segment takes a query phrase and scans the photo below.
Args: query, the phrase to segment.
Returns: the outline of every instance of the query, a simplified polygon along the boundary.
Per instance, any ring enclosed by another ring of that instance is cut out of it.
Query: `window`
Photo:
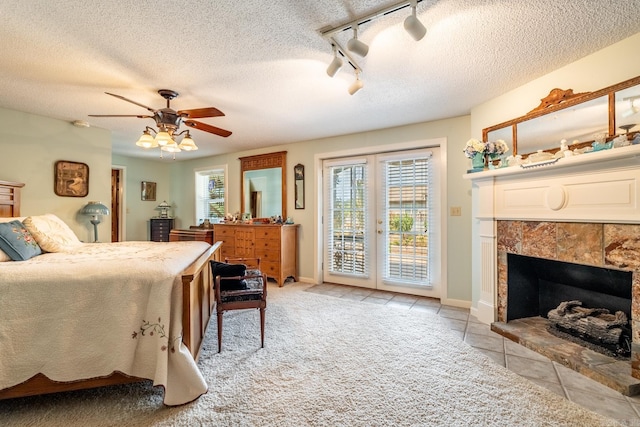
[[[195,171],[195,191],[196,207],[195,211],[197,224],[201,224],[206,219],[213,223],[218,223],[226,215],[226,167],[216,167]]]

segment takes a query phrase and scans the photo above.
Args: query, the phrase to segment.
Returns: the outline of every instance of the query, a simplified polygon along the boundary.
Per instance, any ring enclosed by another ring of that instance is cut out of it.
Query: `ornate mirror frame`
[[[247,207],[245,204],[245,172],[250,171],[255,171],[265,169],[280,168],[282,177],[281,194],[282,206],[280,215],[284,218],[286,218],[287,193],[286,190],[286,151],[279,152],[243,157],[239,158],[241,165],[241,174],[240,178],[241,182],[241,213],[248,212]]]
[[[541,99],[540,105],[523,116],[483,129],[482,134],[483,141],[503,139],[509,144],[513,155],[520,154],[525,157],[534,151],[520,152],[518,145],[518,131],[523,130],[525,126],[530,127],[537,127],[544,131],[543,119],[539,124],[531,121],[540,118],[545,118],[555,114],[560,114],[565,110],[571,108],[579,109],[583,104],[596,102],[598,98],[605,97],[607,105],[605,117],[597,117],[603,123],[608,123],[605,127],[607,142],[617,136],[616,130],[619,126],[615,122],[621,117],[621,113],[616,114],[616,102],[626,101],[630,98],[617,99],[616,93],[640,84],[640,76],[610,86],[593,92],[574,94],[572,89],[562,90],[557,88],[552,90],[547,97]],[[543,151],[554,153],[559,149],[560,141],[550,138],[547,149],[543,147]],[[593,139],[580,142],[569,146],[570,149],[581,148],[592,144]],[[638,96],[632,96],[632,103],[635,98],[640,99],[640,88],[638,88]],[[640,118],[636,121],[640,123]]]

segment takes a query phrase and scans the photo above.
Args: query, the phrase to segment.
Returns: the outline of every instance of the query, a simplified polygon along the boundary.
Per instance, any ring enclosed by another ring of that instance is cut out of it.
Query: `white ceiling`
[[[112,131],[114,154],[158,158],[159,150],[146,151],[133,145],[146,125],[154,126],[153,120],[134,118],[90,118],[88,114],[149,114],[145,109],[104,94],[109,91],[156,109],[164,108],[166,101],[157,94],[157,89],[173,89],[181,94],[170,105],[176,110],[214,106],[227,116],[200,120],[234,132],[226,139],[197,130],[190,132],[201,150],[176,155],[180,160],[465,115],[472,107],[640,31],[640,0],[423,0],[417,5],[418,16],[429,32],[417,43],[401,27],[410,10],[406,8],[360,26],[359,39],[370,45],[369,56],[356,60],[363,69],[364,88],[353,96],[346,93],[355,76],[347,65],[332,79],[324,73],[332,55],[329,43],[319,35],[322,29],[338,26],[398,2],[394,0],[242,0],[189,1],[113,0],[93,3],[83,0],[0,0],[2,55],[0,62],[0,106],[68,121],[81,120]],[[352,34],[349,30],[337,36],[343,47]],[[637,60],[637,52],[631,52],[625,60]]]

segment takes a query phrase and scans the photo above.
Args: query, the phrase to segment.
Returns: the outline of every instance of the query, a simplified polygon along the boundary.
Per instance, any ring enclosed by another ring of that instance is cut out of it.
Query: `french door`
[[[323,276],[325,282],[336,283],[429,296],[439,297],[440,283],[440,227],[439,148],[433,148],[329,160],[323,161],[323,224],[324,242]]]

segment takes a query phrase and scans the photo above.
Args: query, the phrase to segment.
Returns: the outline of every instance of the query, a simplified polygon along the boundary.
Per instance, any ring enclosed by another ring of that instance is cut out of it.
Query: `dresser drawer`
[[[214,225],[214,233],[215,235],[217,240],[226,240],[226,238],[234,238],[236,228],[232,226],[222,226]]]
[[[261,263],[264,262],[280,262],[280,249],[260,248],[255,248],[255,256],[261,259]]]
[[[261,271],[267,275],[269,277],[277,278],[279,281],[280,271],[280,265],[279,263],[269,262],[263,262],[261,259],[260,267]]]
[[[255,226],[255,238],[257,239],[280,240],[281,232],[280,227],[262,226]]]

